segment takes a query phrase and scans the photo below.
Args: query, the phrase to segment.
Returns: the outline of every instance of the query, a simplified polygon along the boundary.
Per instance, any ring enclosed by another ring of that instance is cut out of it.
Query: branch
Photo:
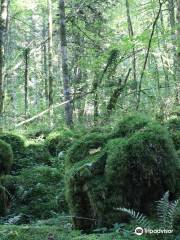
[[[142,71],[140,78],[139,87],[138,95],[137,104],[136,110],[140,109],[139,108],[140,103],[141,95],[142,82],[146,68],[149,55],[150,51],[153,38],[155,30],[155,28],[159,18],[161,12],[162,6],[164,2],[159,1],[159,10],[153,24],[151,33],[148,45],[148,47],[144,63]]]

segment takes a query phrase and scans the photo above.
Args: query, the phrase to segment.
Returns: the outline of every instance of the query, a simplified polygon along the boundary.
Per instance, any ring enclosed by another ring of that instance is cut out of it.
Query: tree
[[[72,102],[71,93],[70,82],[68,65],[67,46],[66,26],[65,4],[64,0],[59,0],[60,18],[60,30],[61,48],[61,52],[62,70],[63,77],[64,95],[65,101],[67,102],[65,106],[65,108],[66,122],[69,127],[72,127],[73,123],[73,119]]]
[[[7,23],[8,15],[8,0],[1,0],[1,4],[0,21],[0,128],[2,128],[3,120],[3,114],[4,96],[4,86],[3,88],[4,80],[4,75],[5,57],[5,51],[4,53],[5,47],[5,35]]]

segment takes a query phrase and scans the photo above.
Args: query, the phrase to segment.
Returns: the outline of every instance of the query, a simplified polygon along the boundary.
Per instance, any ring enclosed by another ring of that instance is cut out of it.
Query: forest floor
[[[50,226],[44,225],[42,226],[24,225],[17,226],[13,225],[0,225],[0,240],[137,240],[135,239],[141,240],[145,240],[148,238],[144,237],[139,237],[134,235],[130,236],[122,236],[122,234],[118,233],[92,234],[87,235],[85,234],[81,234],[79,231],[67,230],[61,228],[56,226]]]

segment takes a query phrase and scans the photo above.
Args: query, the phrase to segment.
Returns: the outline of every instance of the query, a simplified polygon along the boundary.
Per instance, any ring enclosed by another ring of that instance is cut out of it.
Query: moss
[[[63,175],[64,169],[58,169],[47,166],[35,166],[37,167],[28,168],[21,171],[20,175],[15,179],[16,183],[16,190],[14,194],[15,203],[15,207],[14,212],[18,214],[21,213],[32,216],[33,220],[38,218],[42,219],[52,217],[54,213],[61,213],[67,211],[67,205],[65,200],[64,189],[64,182]]]
[[[107,139],[107,137],[105,134],[101,133],[94,132],[86,135],[80,139],[76,141],[75,142],[72,146],[67,153],[67,159],[66,163],[70,165],[79,161],[86,158],[86,156],[88,156],[91,150],[98,151],[98,149],[100,150],[104,145]]]
[[[177,179],[178,165],[178,160],[174,146],[172,141],[168,134],[167,130],[157,123],[149,120],[143,117],[139,118],[139,124],[137,115],[134,120],[133,117],[126,119],[128,123],[125,125],[125,120],[121,121],[122,127],[119,126],[114,129],[113,134],[98,132],[88,134],[75,142],[72,147],[68,150],[66,162],[66,196],[70,211],[74,217],[73,221],[76,228],[86,230],[92,229],[96,227],[109,226],[117,222],[127,221],[127,217],[123,214],[114,210],[115,207],[123,207],[132,208],[141,212],[148,214],[150,213],[151,205],[157,200],[168,190],[175,196],[178,191],[178,183]]]
[[[12,150],[10,146],[10,145],[5,142],[0,140],[0,175],[1,175],[9,173],[10,170],[13,162],[13,155]]]
[[[46,142],[47,147],[50,153],[53,157],[58,156],[59,153],[63,151],[67,150],[67,149],[72,143],[73,139],[73,135],[69,133],[67,134],[66,132],[66,134],[59,132],[53,132],[47,137]]]
[[[0,216],[5,216],[7,212],[7,198],[4,187],[1,185],[0,186]]]
[[[9,133],[2,133],[4,134],[0,134],[0,139],[11,145],[11,147],[13,151],[14,157],[16,158],[19,153],[23,153],[24,152],[25,144],[23,137],[20,136],[15,134]]]
[[[116,197],[118,190],[122,200],[119,204],[128,208],[132,208],[145,213],[148,214],[151,208],[151,205],[154,201],[159,199],[162,194],[168,190],[172,193],[175,193],[177,187],[176,185],[177,157],[173,144],[166,131],[160,125],[148,124],[145,128],[135,133],[129,138],[125,140],[121,139],[111,140],[108,144],[108,155],[106,167],[106,173],[107,181],[110,187],[115,206],[117,200]]]
[[[35,144],[30,144],[26,147],[25,152],[25,159],[30,163],[26,163],[30,165],[29,166],[33,164],[47,164],[47,165],[51,164],[51,157],[49,152],[47,148],[44,144],[39,143],[33,143]]]
[[[116,138],[117,137],[126,137],[141,129],[142,129],[148,124],[150,120],[147,116],[138,114],[134,115],[131,115],[124,118],[120,121],[118,123],[114,129],[112,133],[112,136]]]
[[[180,148],[180,118],[177,117],[177,118],[170,119],[166,124],[172,138],[175,146],[176,150],[179,150]]]

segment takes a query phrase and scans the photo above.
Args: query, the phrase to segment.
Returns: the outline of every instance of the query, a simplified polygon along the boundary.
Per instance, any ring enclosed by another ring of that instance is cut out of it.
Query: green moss
[[[71,165],[86,158],[86,156],[88,156],[91,150],[99,149],[104,146],[105,143],[107,139],[107,136],[104,134],[95,132],[86,135],[80,139],[74,142],[74,143],[67,153],[67,159],[66,163],[70,165]]]
[[[120,205],[125,207],[132,208],[145,213],[149,213],[151,205],[154,201],[159,199],[162,194],[168,190],[174,194],[176,190],[176,186],[177,156],[175,152],[173,144],[166,131],[159,125],[150,124],[141,130],[136,132],[129,138],[125,140],[120,139],[112,140],[108,145],[108,155],[106,167],[106,173],[107,181],[110,185],[110,188],[112,192],[112,197],[116,200],[116,196],[119,188],[119,194],[122,199],[122,203],[119,202]],[[115,191],[115,197],[113,195]]]
[[[48,136],[46,140],[46,144],[51,155],[55,157],[56,155],[57,157],[60,152],[67,150],[68,147],[72,144],[73,138],[73,134],[69,133],[65,133],[67,134],[60,132],[53,132]]]
[[[25,152],[25,159],[30,163],[26,163],[30,165],[29,166],[33,164],[47,164],[47,165],[51,164],[51,160],[50,159],[51,157],[49,152],[47,148],[44,144],[39,143],[33,143],[35,144],[30,144],[26,147]]]
[[[9,173],[10,170],[13,162],[13,155],[12,150],[10,146],[10,145],[5,142],[0,140],[0,175],[1,175]]]
[[[132,116],[121,122],[122,126],[118,125],[113,132],[113,134],[98,133],[96,132],[88,134],[75,142],[68,152],[66,162],[66,186],[67,190],[66,195],[71,214],[74,216],[73,221],[76,228],[86,230],[93,229],[94,227],[109,226],[117,222],[121,222],[128,219],[125,215],[113,209],[117,207],[123,207],[132,208],[144,213],[150,213],[151,205],[157,200],[168,190],[175,196],[178,191],[178,183],[177,179],[178,165],[178,158],[173,143],[166,130],[160,125],[143,117],[139,118],[139,124],[137,115],[134,120]]]
[[[5,216],[7,212],[7,198],[4,187],[1,185],[0,186],[0,216]]]
[[[20,212],[27,215],[31,215],[33,219],[39,218],[42,219],[52,217],[54,213],[61,213],[67,211],[67,205],[65,200],[64,187],[64,180],[63,176],[64,172],[64,169],[58,169],[47,166],[37,166],[32,168],[24,169],[18,177],[16,177],[16,190],[14,194],[15,203],[15,207],[14,212],[18,214]]]
[[[177,117],[177,118],[170,119],[167,123],[168,124],[166,124],[172,138],[175,146],[176,150],[179,150],[180,148],[180,118]]]
[[[25,144],[23,137],[15,134],[9,133],[2,133],[4,134],[0,134],[0,139],[11,145],[11,147],[13,151],[14,156],[16,159],[16,157],[19,153],[23,153],[24,152]]]
[[[148,124],[150,120],[147,116],[138,114],[134,115],[131,115],[124,118],[120,121],[118,123],[114,129],[112,133],[113,137],[126,137],[141,129],[142,129]]]

